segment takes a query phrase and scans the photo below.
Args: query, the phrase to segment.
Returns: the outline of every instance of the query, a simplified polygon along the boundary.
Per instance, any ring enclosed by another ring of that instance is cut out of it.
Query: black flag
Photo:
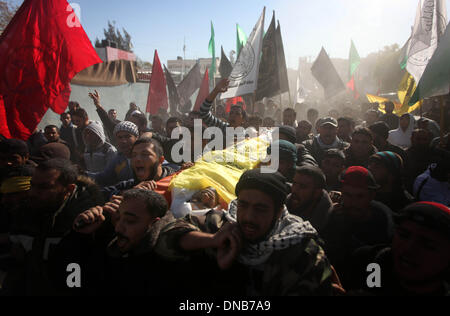
[[[223,47],[221,47],[221,58],[219,67],[219,71],[222,79],[224,78],[228,78],[232,71],[232,67],[233,68],[231,63],[226,56],[224,52]]]
[[[324,89],[325,94],[325,98],[328,99],[342,91],[345,91],[345,85],[340,77],[331,61],[324,48],[322,47],[319,55],[312,66],[311,71],[313,75],[322,86]]]
[[[181,82],[178,86],[178,92],[180,99],[180,103],[181,107],[185,108],[185,104],[189,103],[189,99],[196,90],[200,87],[202,80],[202,76],[200,72],[200,68],[199,63],[196,63],[192,69],[191,69],[187,75]]]
[[[273,16],[269,27],[264,37],[262,47],[262,53],[259,71],[258,81],[256,93],[256,100],[260,100],[265,97],[271,97],[279,94],[280,88],[278,63],[276,39],[275,16],[275,12],[273,12]]]
[[[177,112],[180,101],[180,99],[177,88],[169,71],[164,64],[164,68],[167,85],[169,94],[170,112],[173,115]]]
[[[277,56],[278,60],[279,82],[279,86],[280,88],[279,93],[289,92],[289,85],[288,78],[287,69],[284,51],[283,43],[281,34],[281,30],[279,21],[278,20],[278,25],[276,31]]]

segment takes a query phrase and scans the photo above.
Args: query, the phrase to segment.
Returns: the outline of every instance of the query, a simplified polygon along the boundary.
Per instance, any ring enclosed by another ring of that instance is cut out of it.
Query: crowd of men
[[[282,110],[274,101],[246,106],[242,103],[232,105],[228,111],[215,98],[227,89],[228,80],[221,80],[197,111],[169,114],[164,110],[148,118],[133,102],[123,121],[118,120],[116,109],[102,103],[97,91],[89,94],[93,102],[84,106],[95,106],[100,120],[88,117],[86,110],[73,100],[61,117],[61,126],[47,125],[43,132],[38,130],[26,141],[2,138],[0,143],[1,195],[0,224],[0,295],[233,295],[450,295],[450,134],[441,133],[434,117],[393,114],[394,104],[387,102],[384,115],[376,106],[365,110],[330,107],[329,116],[320,117],[316,108],[307,109],[305,118],[295,111],[300,105]],[[204,127],[241,127],[258,131],[260,127],[278,128],[279,136],[268,148],[268,154],[276,143],[279,153],[278,170],[271,173],[262,172],[263,163],[252,170],[244,170],[234,189],[236,199],[224,206],[215,188],[204,188],[189,201],[208,210],[203,213],[184,213],[171,210],[170,180],[193,166],[198,158],[192,152],[190,161],[175,161],[171,150],[179,140],[171,138],[173,130],[184,127],[193,132],[195,119],[201,119]],[[81,286],[68,286],[68,266],[75,262],[81,269]],[[375,262],[380,268],[381,285],[375,286],[370,282],[367,267]]]

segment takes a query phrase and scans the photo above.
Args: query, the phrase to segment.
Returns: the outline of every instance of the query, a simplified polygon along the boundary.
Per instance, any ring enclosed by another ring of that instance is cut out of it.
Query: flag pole
[[[216,111],[217,103],[217,98],[215,98],[214,101],[214,114],[217,115]],[[214,89],[216,85],[215,80],[215,76],[213,73],[213,89]]]
[[[444,145],[444,98],[443,94],[440,98],[440,146],[443,147]]]

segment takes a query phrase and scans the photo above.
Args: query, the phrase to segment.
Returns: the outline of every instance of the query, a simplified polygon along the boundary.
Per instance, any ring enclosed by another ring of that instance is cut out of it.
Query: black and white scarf
[[[264,241],[254,244],[247,243],[242,250],[239,256],[238,261],[246,265],[254,266],[262,264],[270,257],[274,250],[281,250],[300,243],[307,237],[317,237],[317,232],[311,224],[307,221],[303,221],[300,217],[290,214],[285,205],[281,216],[276,222],[273,228]],[[230,204],[228,211],[225,215],[226,219],[233,224],[237,221],[237,203],[235,199]]]

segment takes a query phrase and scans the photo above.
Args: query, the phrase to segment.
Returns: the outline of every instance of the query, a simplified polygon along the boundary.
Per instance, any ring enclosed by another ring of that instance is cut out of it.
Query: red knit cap
[[[404,219],[408,219],[412,220],[417,223],[437,229],[448,235],[450,238],[450,208],[440,203],[425,201],[410,204],[403,209],[398,215],[394,216],[394,218],[397,222],[401,222]]]
[[[373,176],[369,170],[363,167],[359,166],[352,166],[343,171],[340,177],[340,182],[341,180],[342,185],[347,185],[361,188],[374,189],[378,189],[379,187],[376,182]]]

